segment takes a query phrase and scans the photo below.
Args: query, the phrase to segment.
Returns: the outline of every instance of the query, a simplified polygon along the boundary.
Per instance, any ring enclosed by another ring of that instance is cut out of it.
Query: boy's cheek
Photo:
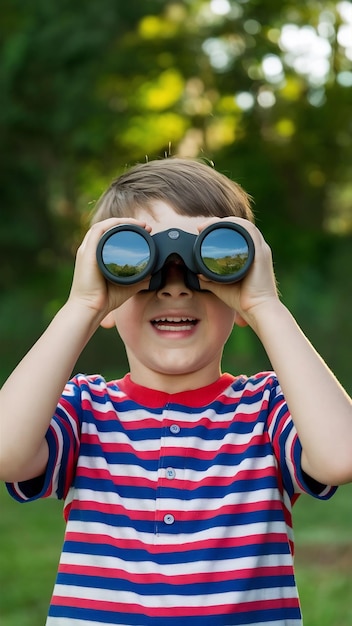
[[[232,284],[226,284],[216,283],[212,281],[208,280],[200,280],[200,286],[203,291],[210,293],[218,298],[229,307],[234,310],[236,310],[236,302],[237,290],[236,285]]]

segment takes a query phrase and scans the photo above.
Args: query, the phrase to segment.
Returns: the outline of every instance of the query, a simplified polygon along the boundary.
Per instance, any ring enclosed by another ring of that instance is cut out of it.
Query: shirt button
[[[170,430],[172,434],[178,434],[180,431],[180,426],[176,424],[172,424],[170,427]]]
[[[176,474],[175,468],[169,467],[167,468],[166,469],[166,478],[170,480],[173,480],[175,478]]]
[[[174,523],[175,519],[173,515],[171,514],[167,514],[164,516],[164,520],[165,524],[170,525],[172,525]]]

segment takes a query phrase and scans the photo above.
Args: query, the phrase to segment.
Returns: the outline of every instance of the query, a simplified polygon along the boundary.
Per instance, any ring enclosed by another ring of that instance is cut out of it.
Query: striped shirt
[[[321,485],[314,491],[301,467],[301,445],[276,377],[272,372],[263,372],[252,377],[223,375],[212,385],[200,389],[171,394],[141,387],[132,382],[128,375],[121,380],[107,383],[101,376],[77,376],[67,384],[47,434],[50,454],[47,471],[39,488],[38,480],[7,485],[11,494],[21,501],[50,496],[65,499],[66,533],[57,577],[46,626],[91,626],[96,625],[159,626],[299,626],[302,622],[293,568],[293,542],[291,508],[300,493],[305,492],[323,499],[330,497],[335,489]]]

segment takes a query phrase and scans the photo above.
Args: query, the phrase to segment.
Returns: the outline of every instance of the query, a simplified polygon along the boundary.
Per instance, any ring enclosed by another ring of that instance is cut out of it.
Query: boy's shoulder
[[[174,394],[142,386],[132,381],[129,373],[118,379],[107,380],[102,374],[77,374],[67,383],[66,392],[82,395],[88,394],[98,400],[108,396],[118,400],[134,399],[142,405],[151,403],[156,406],[166,402],[185,404],[206,404],[210,401],[227,397],[246,396],[254,398],[269,392],[276,395],[282,391],[274,371],[262,371],[249,376],[242,374],[237,376],[227,373],[222,374],[216,381],[209,385],[191,390],[187,389]]]

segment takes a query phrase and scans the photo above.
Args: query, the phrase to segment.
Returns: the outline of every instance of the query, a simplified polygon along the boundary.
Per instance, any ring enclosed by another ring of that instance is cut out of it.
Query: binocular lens
[[[151,257],[151,253],[149,245],[146,239],[137,232],[130,230],[122,230],[111,235],[102,249],[102,260],[109,273],[115,278],[125,280],[132,279],[143,275],[148,267]]]
[[[227,228],[218,228],[209,232],[204,238],[200,247],[200,254],[202,262],[209,271],[220,277],[234,276],[243,270],[248,261],[249,255],[249,247],[247,242],[243,235],[238,231]]]

